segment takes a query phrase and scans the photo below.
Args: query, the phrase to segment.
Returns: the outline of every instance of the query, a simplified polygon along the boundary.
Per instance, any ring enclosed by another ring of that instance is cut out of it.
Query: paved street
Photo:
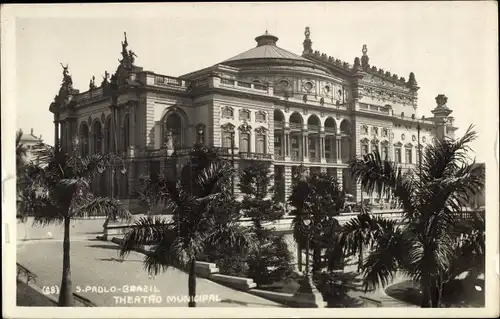
[[[80,295],[91,300],[100,306],[169,306],[173,307],[187,306],[187,301],[170,299],[185,296],[189,293],[187,289],[188,278],[187,274],[172,268],[154,278],[149,277],[142,264],[143,254],[132,252],[122,263],[118,258],[118,246],[110,242],[103,242],[94,239],[104,220],[77,221],[72,230],[71,257],[73,288],[76,293],[81,288]],[[18,238],[17,261],[39,276],[36,284],[41,287],[59,285],[61,280],[62,254],[62,226],[34,227],[18,224]],[[200,297],[211,299],[197,304],[202,307],[281,307],[277,303],[223,286],[206,279],[198,278],[197,283],[197,292]],[[139,286],[156,287],[157,292],[128,293],[122,292],[131,286]],[[156,300],[140,300],[140,303],[130,304],[123,304],[123,302],[134,302],[134,300],[124,300],[117,297],[132,296],[151,296],[156,295]],[[97,289],[108,289],[107,293],[85,292],[86,287]],[[29,231],[20,232],[21,228]],[[108,292],[115,288],[116,292]],[[167,303],[167,295],[170,300]],[[162,298],[161,303],[158,296]]]
[[[155,285],[160,292],[153,294],[162,296],[162,303],[154,304],[143,302],[130,306],[180,306],[177,302],[166,303],[166,296],[180,296],[187,295],[187,275],[176,269],[171,269],[153,279],[142,269],[143,254],[133,252],[123,263],[118,260],[117,245],[110,242],[97,241],[95,237],[102,232],[103,218],[93,220],[80,220],[72,221],[71,236],[72,240],[71,255],[73,285],[76,292],[77,287],[93,286],[102,288],[121,287],[125,285]],[[38,275],[37,284],[41,286],[59,285],[61,278],[63,225],[51,225],[43,227],[31,227],[31,220],[26,224],[18,223],[17,231],[18,245],[17,257],[20,263]],[[200,306],[222,306],[275,307],[279,305],[261,298],[225,287],[205,279],[198,279],[198,295],[216,295],[220,301],[200,303]],[[384,306],[403,307],[408,305],[387,296],[382,287],[366,294],[361,291],[350,291],[348,295],[354,298],[364,296],[384,302]],[[81,291],[81,295],[102,306],[120,305],[114,297],[127,295],[118,291],[101,294]],[[296,261],[296,247],[292,234],[286,234],[285,238]],[[394,279],[393,283],[401,282],[405,278],[398,274]],[[345,272],[356,271],[356,265],[346,267]],[[130,295],[152,295],[149,293],[135,293]]]

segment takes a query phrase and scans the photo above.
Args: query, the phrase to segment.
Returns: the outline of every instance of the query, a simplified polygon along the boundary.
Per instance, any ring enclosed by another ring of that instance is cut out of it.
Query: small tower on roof
[[[437,127],[436,130],[436,136],[438,139],[442,139],[447,136],[451,136],[453,132],[448,130],[448,126],[452,126],[449,120],[450,118],[449,116],[453,111],[447,107],[447,102],[448,98],[443,94],[440,94],[435,98],[437,105],[431,112],[434,114],[434,121]]]
[[[303,43],[303,49],[304,47],[303,54],[311,54],[313,53],[312,46],[312,42],[310,38],[310,28],[307,26],[305,29],[304,36],[305,34],[305,39]]]

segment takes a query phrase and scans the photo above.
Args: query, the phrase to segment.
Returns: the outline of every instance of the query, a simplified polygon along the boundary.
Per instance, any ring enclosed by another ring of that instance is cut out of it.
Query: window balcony
[[[271,154],[258,153],[250,152],[241,152],[240,151],[239,156],[241,159],[248,159],[265,160],[270,160],[271,158]]]
[[[320,162],[320,158],[317,156],[309,156],[309,161],[312,162]]]
[[[326,160],[327,163],[337,163],[337,159],[332,157],[327,157]]]
[[[299,123],[289,123],[290,129],[297,129],[301,130],[303,127],[303,125]]]

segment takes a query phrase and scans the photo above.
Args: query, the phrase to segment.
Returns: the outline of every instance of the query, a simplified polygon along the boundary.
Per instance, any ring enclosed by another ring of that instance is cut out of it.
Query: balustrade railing
[[[276,121],[274,121],[274,126],[275,130],[277,128],[284,128],[284,122]]]
[[[293,129],[302,129],[303,125],[299,123],[289,123],[290,128]]]
[[[258,153],[250,152],[241,152],[238,154],[241,159],[271,159],[271,154]]]

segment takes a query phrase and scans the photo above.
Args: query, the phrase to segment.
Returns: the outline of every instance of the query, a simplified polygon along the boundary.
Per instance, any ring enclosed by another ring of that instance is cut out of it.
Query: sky
[[[266,31],[278,37],[277,46],[301,55],[305,26],[310,27],[313,50],[317,50],[352,64],[356,56],[360,57],[363,43],[367,45],[370,64],[407,78],[410,72],[414,72],[420,88],[417,114],[431,116],[430,110],[436,106],[435,97],[439,94],[445,94],[461,136],[469,125],[474,124],[480,137],[472,144],[477,161],[484,161],[493,148],[493,140],[486,137],[498,128],[498,53],[496,4],[492,2],[338,2],[295,3],[199,3],[84,5],[44,5],[18,6],[25,8],[15,21],[15,110],[17,127],[28,133],[31,128],[47,142],[53,144],[53,118],[48,109],[58,91],[62,78],[62,64],[68,64],[75,88],[86,91],[91,77],[95,75],[98,86],[106,70],[112,74],[116,69],[120,56],[123,31],[127,32],[129,46],[137,55],[136,64],[156,73],[177,76],[216,64],[255,46],[254,38]]]

